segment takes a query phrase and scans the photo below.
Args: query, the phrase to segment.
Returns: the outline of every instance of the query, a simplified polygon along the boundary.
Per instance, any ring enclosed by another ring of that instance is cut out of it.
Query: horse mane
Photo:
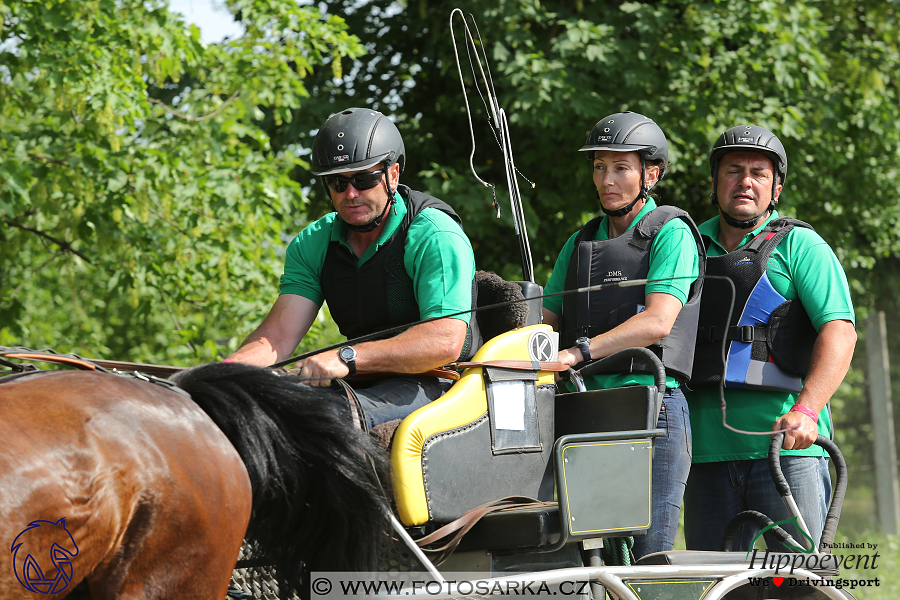
[[[370,437],[354,427],[347,404],[336,400],[335,395],[313,387],[300,386],[296,377],[274,375],[271,371],[237,363],[216,363],[189,369],[174,376],[172,381],[191,394],[194,401],[207,413],[238,450],[250,477],[253,495],[252,514],[245,539],[272,561],[280,580],[297,590],[301,590],[301,561],[309,571],[374,571],[379,546],[388,528],[390,472],[387,456]]]

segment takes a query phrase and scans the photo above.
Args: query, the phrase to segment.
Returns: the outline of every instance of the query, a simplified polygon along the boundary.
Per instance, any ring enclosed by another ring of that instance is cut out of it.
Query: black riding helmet
[[[647,161],[662,161],[661,172],[657,182],[663,178],[668,168],[668,143],[663,131],[652,119],[637,113],[627,111],[610,115],[599,121],[592,129],[584,146],[579,149],[580,152],[587,152],[588,160],[593,161],[595,150],[604,150],[626,152],[636,151],[641,158],[641,193],[627,206],[611,212],[600,205],[605,214],[612,216],[622,216],[629,213],[639,200],[649,197],[652,186],[647,186],[645,174]]]
[[[748,229],[754,227],[763,216],[774,210],[777,203],[776,192],[777,185],[783,185],[786,179],[788,162],[785,149],[783,145],[775,134],[762,127],[750,125],[732,127],[721,134],[713,145],[709,159],[712,179],[712,191],[710,197],[714,206],[719,207],[716,190],[718,172],[721,159],[727,153],[738,151],[746,151],[757,152],[768,157],[772,162],[775,174],[772,190],[772,199],[769,206],[759,215],[746,221],[739,221],[720,210],[726,222],[734,227]]]
[[[320,129],[315,138],[312,150],[312,173],[317,176],[362,170],[383,162],[388,167],[398,162],[402,173],[405,164],[405,149],[401,135],[395,124],[380,112],[369,109],[357,108],[349,108],[330,117]]]
[[[361,108],[349,108],[330,117],[318,131],[313,144],[311,162],[312,174],[323,177],[323,184],[328,194],[325,176],[348,172],[364,170],[381,163],[383,167],[385,190],[388,196],[388,202],[382,214],[369,223],[361,226],[346,225],[353,231],[366,232],[378,227],[393,202],[393,191],[389,187],[388,169],[395,163],[399,163],[401,174],[405,165],[405,149],[401,134],[394,123],[379,111]]]

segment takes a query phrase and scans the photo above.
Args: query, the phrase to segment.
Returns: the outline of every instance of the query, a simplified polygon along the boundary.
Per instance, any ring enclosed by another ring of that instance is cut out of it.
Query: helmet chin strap
[[[646,180],[645,175],[645,160],[643,155],[639,154],[641,162],[641,190],[637,197],[632,202],[626,206],[616,210],[609,210],[604,207],[601,201],[601,208],[604,213],[611,217],[619,217],[624,216],[631,212],[631,211],[640,200],[648,198],[651,188],[645,185]],[[599,190],[598,192],[598,199],[599,197]]]
[[[388,200],[383,211],[370,222],[362,225],[352,225],[343,221],[349,230],[356,232],[364,233],[372,231],[382,224],[382,222],[388,211],[394,202],[393,194],[388,193]]]
[[[631,211],[639,201],[646,198],[649,190],[645,187],[642,187],[642,191],[631,203],[626,206],[616,210],[608,210],[601,204],[602,211],[607,215],[611,217],[620,217],[626,215],[631,212]]]
[[[383,211],[370,222],[362,225],[352,225],[342,220],[338,212],[338,218],[341,219],[349,230],[354,232],[365,233],[372,231],[380,226],[389,209],[394,203],[394,190],[390,189],[388,184],[389,172],[389,167],[383,168],[384,177],[383,184],[388,200]]]
[[[777,183],[773,183],[772,194],[773,199],[765,210],[757,216],[747,220],[741,221],[736,219],[725,212],[718,203],[717,195],[715,190],[709,195],[714,205],[719,211],[726,223],[733,227],[741,229],[751,229],[755,227],[762,218],[772,213],[775,209],[777,203],[777,199],[775,195],[776,187]],[[777,182],[777,177],[775,181]]]
[[[720,213],[724,219],[730,226],[742,229],[750,229],[756,226],[759,221],[765,216],[771,213],[774,208],[774,204],[770,204],[764,212],[752,218],[744,221],[741,221],[735,219],[723,211],[719,206]]]

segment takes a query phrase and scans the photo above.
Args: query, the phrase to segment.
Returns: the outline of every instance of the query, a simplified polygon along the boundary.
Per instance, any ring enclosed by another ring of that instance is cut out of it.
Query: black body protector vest
[[[706,282],[701,310],[694,364],[690,387],[694,389],[720,385],[724,374],[726,388],[800,392],[803,378],[808,374],[813,347],[817,334],[799,299],[787,300],[774,289],[766,273],[766,267],[772,251],[794,227],[813,228],[797,219],[779,218],[768,223],[756,237],[744,246],[724,255],[707,258],[707,275],[727,276],[734,283],[735,293],[730,322],[726,328],[731,290],[726,281],[710,279]],[[703,236],[706,246],[712,243],[711,237]],[[726,359],[723,363],[723,340]]]
[[[603,216],[590,220],[577,235],[566,278],[565,288],[569,290],[578,288],[646,278],[649,272],[649,262],[652,243],[662,227],[673,219],[681,219],[689,226],[698,248],[699,264],[699,277],[691,286],[689,298],[679,313],[669,335],[647,347],[663,361],[667,374],[685,382],[691,375],[704,272],[704,249],[697,227],[685,211],[671,206],[660,206],[646,214],[629,232],[609,240],[593,241]],[[645,285],[624,286],[565,295],[560,319],[560,347],[571,347],[580,336],[592,337],[607,332],[645,309]],[[644,361],[633,360],[610,368],[607,373],[653,373]]]
[[[435,208],[447,214],[461,226],[461,219],[450,206],[441,200],[413,190],[402,184],[397,189],[407,206],[407,213],[396,233],[382,245],[370,260],[357,269],[357,257],[351,249],[336,241],[330,242],[323,266],[321,280],[323,295],[333,318],[343,336],[350,339],[409,324],[420,320],[420,313],[415,294],[414,283],[404,267],[405,242],[410,225],[419,213],[427,207]],[[476,318],[472,315],[467,329],[466,340],[459,360],[469,359],[481,344]],[[473,278],[472,287],[472,305],[474,309],[476,300],[476,286]]]

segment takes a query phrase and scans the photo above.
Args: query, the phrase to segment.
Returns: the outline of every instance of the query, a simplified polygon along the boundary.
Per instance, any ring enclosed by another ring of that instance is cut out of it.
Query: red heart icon
[[[784,580],[783,577],[774,577],[772,581],[777,587],[781,585],[782,584]]]

